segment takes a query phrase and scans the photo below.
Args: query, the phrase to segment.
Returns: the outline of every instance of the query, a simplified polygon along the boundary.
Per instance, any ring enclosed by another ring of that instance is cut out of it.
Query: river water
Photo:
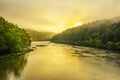
[[[16,57],[1,59],[0,62],[0,80],[120,80],[120,54],[113,52],[97,49],[86,47],[76,46],[61,44],[57,44],[49,42],[32,42],[32,47],[36,47],[37,44],[38,46],[38,47],[34,49],[35,50],[24,55]]]

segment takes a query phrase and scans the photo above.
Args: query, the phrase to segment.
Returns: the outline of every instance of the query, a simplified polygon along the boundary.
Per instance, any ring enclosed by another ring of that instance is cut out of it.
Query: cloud
[[[53,30],[55,27],[57,30],[56,26],[58,25],[65,24],[66,27],[72,26],[75,22],[80,22],[78,21],[87,22],[92,21],[97,19],[106,18],[112,17],[119,16],[120,12],[120,4],[119,6],[120,0],[0,0],[0,16],[2,16],[9,20],[10,21],[15,23],[23,27],[28,28],[34,29],[35,27],[37,30],[44,29],[49,29]]]

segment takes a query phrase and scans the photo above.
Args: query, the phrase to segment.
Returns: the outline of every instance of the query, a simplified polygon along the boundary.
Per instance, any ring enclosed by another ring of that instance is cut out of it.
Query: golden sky
[[[0,0],[0,16],[4,17],[4,18],[13,23],[17,24],[21,27],[24,28],[28,28],[40,31],[43,30],[51,31],[56,32],[60,32],[68,28],[73,27],[78,23],[80,22],[82,23],[86,23],[95,20],[99,19],[108,18],[119,16],[120,16],[120,0]]]

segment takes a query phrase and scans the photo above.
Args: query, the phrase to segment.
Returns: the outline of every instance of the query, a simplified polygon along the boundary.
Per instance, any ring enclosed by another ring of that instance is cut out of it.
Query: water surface
[[[25,55],[20,56],[11,58],[7,58],[0,60],[0,80],[120,80],[120,55],[117,53],[115,53],[99,49],[97,49],[86,47],[74,46],[62,44],[57,44],[49,42],[33,42],[32,45],[32,47],[36,47],[37,44],[40,47],[37,47],[34,51],[30,52]]]

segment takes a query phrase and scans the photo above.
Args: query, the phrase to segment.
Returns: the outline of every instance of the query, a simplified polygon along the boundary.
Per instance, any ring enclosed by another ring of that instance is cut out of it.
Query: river
[[[32,42],[32,47],[36,48],[34,49],[35,50],[24,55],[16,57],[1,59],[0,62],[0,80],[120,80],[120,54],[113,52],[108,51],[100,49],[88,48],[90,47],[75,46],[63,44],[58,44],[45,41],[46,42]],[[35,46],[38,45],[38,47]]]

